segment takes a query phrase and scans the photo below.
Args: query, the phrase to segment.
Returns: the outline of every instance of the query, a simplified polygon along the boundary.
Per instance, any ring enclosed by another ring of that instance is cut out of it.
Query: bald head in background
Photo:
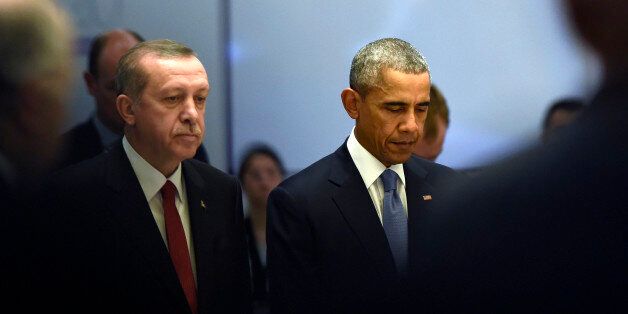
[[[116,107],[116,102],[117,94],[115,88],[115,75],[118,62],[127,51],[138,43],[145,40],[136,33],[128,30],[118,29],[114,29],[96,37],[92,43],[90,51],[88,71],[84,72],[83,77],[89,92],[95,98],[96,108],[96,114],[99,120],[110,130],[121,135],[124,127],[124,122],[118,113]]]
[[[145,40],[134,31],[123,29],[114,29],[97,35],[91,42],[87,63],[87,70],[82,74],[87,90],[94,100],[95,110],[87,120],[75,126],[63,134],[63,150],[55,167],[60,169],[87,159],[97,156],[120,139],[123,133],[124,123],[117,110],[116,105],[117,92],[115,86],[115,76],[118,62],[127,51],[140,42]],[[87,107],[92,104],[82,104]]]

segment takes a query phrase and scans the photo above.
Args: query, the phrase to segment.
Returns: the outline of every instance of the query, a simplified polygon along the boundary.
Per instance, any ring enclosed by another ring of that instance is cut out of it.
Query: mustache
[[[191,124],[188,126],[181,126],[175,129],[174,134],[177,135],[189,135],[200,136],[202,135],[202,131],[199,125],[197,124]]]

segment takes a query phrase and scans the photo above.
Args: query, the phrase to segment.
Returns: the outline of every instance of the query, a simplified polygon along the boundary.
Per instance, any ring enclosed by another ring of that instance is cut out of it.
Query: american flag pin
[[[205,209],[206,209],[206,206],[203,200],[200,201],[200,206]]]
[[[422,197],[424,201],[427,201],[432,200],[432,196],[430,195],[423,195]]]

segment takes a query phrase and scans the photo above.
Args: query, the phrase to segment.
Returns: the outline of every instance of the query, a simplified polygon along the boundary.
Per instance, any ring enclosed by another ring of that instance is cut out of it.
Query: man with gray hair
[[[125,124],[124,137],[107,151],[97,157],[67,168],[52,179],[50,204],[59,217],[61,268],[68,276],[59,279],[69,289],[68,294],[94,311],[108,313],[240,313],[250,311],[250,280],[244,234],[241,189],[238,180],[205,163],[192,159],[203,138],[205,105],[210,87],[205,69],[192,49],[170,40],[155,40],[141,43],[130,49],[120,60],[116,75],[117,109]]]
[[[371,312],[376,309],[393,312],[403,306],[405,278],[414,273],[417,260],[412,249],[416,225],[421,214],[440,200],[436,187],[443,180],[456,176],[454,171],[443,166],[412,156],[413,147],[421,135],[430,100],[430,77],[428,65],[422,55],[406,41],[393,38],[385,38],[370,43],[361,49],[353,59],[350,74],[350,87],[342,90],[341,97],[346,113],[357,122],[346,141],[336,151],[286,180],[271,193],[268,205],[268,264],[271,311],[281,313]]]
[[[124,127],[124,122],[117,110],[116,105],[117,92],[115,86],[115,77],[117,64],[121,57],[131,48],[138,43],[144,41],[143,37],[136,32],[128,29],[112,29],[96,36],[91,42],[88,57],[88,69],[84,72],[83,77],[89,93],[94,99],[96,109],[89,119],[75,126],[63,135],[64,150],[57,167],[62,168],[96,156],[104,151],[113,144],[118,142],[123,135]],[[204,162],[208,162],[208,158],[202,143],[194,158]]]

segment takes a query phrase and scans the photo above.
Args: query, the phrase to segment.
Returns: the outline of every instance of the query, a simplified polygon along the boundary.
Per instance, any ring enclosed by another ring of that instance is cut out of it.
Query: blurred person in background
[[[243,155],[238,175],[247,198],[248,204],[248,216],[244,221],[247,237],[251,267],[253,289],[254,313],[268,313],[268,291],[266,273],[266,208],[269,194],[283,179],[285,175],[285,169],[277,153],[269,146],[262,144],[257,144],[246,151]]]
[[[413,153],[417,156],[433,161],[435,161],[442,152],[447,130],[449,125],[449,111],[446,100],[440,90],[432,83],[430,90],[430,104],[425,123],[422,137],[418,141],[415,146]]]
[[[565,98],[557,101],[552,104],[547,111],[543,121],[541,139],[543,142],[547,142],[552,134],[572,122],[584,108],[584,104],[582,100],[574,98]]]

